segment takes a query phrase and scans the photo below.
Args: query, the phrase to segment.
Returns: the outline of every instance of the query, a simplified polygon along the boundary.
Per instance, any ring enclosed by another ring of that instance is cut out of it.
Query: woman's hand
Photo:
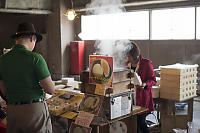
[[[3,111],[6,112],[7,108],[6,100],[5,102],[4,100],[0,102],[0,105],[2,106],[0,106]]]
[[[134,84],[130,83],[127,85],[128,90],[129,89],[133,89],[134,88]]]
[[[126,63],[128,69],[131,69],[131,64],[128,60]]]
[[[146,83],[142,83],[142,85],[136,85],[136,87],[140,89],[144,89],[145,88],[147,84]]]
[[[134,73],[133,72],[129,72],[127,75],[127,78],[134,78]]]

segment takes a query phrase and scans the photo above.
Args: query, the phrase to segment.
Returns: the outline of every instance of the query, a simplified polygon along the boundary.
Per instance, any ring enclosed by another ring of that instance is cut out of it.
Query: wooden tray
[[[162,98],[172,100],[181,101],[179,102],[195,97],[196,95],[196,90],[193,90],[193,91],[182,93],[177,94],[179,93],[168,93],[160,91],[160,98]]]
[[[127,81],[123,81],[115,83],[113,83],[113,87],[112,88],[108,86],[102,84],[98,84],[82,83],[81,86],[81,92],[91,94],[106,95],[104,96],[109,95],[113,95],[118,94],[129,91],[131,90],[128,87],[128,86],[130,83],[130,82],[128,79]],[[97,90],[101,90],[102,93],[101,93]],[[104,92],[104,93],[102,92],[103,90]]]
[[[127,78],[128,72],[129,74],[131,70],[129,69],[115,69],[113,72],[113,83],[117,83],[118,82],[130,80],[131,79]],[[86,71],[82,71],[80,75],[80,81],[84,83],[89,83],[89,70],[84,70]]]
[[[78,108],[78,107],[84,96],[84,94],[81,94],[73,92],[69,92],[65,91],[65,93],[61,94],[46,100],[47,103],[49,108],[50,113],[56,116],[64,113],[68,111],[71,111],[77,108]],[[65,95],[63,94],[72,95],[73,95],[73,97],[68,99],[63,98],[59,97]]]
[[[196,84],[191,85],[185,86],[181,88],[166,87],[164,87],[160,88],[160,92],[173,93],[177,94],[182,93],[186,93],[191,91],[196,90],[197,87]]]
[[[175,81],[169,80],[161,80],[160,84],[161,88],[183,88],[185,86],[191,86],[196,85],[196,79],[198,78],[194,77],[196,78],[193,78],[185,80],[173,80]]]
[[[196,72],[197,70],[198,65],[197,64],[193,65],[178,64],[174,64],[172,65],[160,66],[161,72],[161,74],[168,74],[177,75],[181,75],[193,72]]]

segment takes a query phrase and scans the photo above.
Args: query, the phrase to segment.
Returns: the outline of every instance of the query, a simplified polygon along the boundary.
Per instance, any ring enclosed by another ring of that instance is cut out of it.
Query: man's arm
[[[6,88],[4,84],[3,80],[0,80],[0,90],[3,96],[4,98],[6,94]]]
[[[53,95],[55,91],[54,86],[54,84],[51,78],[51,76],[48,77],[44,79],[40,80],[40,83],[43,89],[44,89],[44,93],[45,92],[52,95],[52,93]]]

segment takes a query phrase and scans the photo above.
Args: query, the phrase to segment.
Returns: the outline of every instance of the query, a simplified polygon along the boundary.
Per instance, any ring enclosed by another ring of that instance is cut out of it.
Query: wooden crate
[[[197,85],[195,84],[191,85],[186,85],[181,88],[176,88],[168,87],[164,87],[160,88],[160,93],[164,92],[165,93],[173,93],[177,94],[182,93],[187,93],[191,91],[193,91],[197,89]]]
[[[164,99],[159,101],[160,113],[160,119],[161,133],[174,133],[173,130],[174,128],[187,129],[187,123],[190,121],[192,121],[193,115],[193,99],[186,100],[183,102],[188,104],[187,110],[186,108],[185,112],[187,113],[181,113],[181,114],[176,112],[176,106],[177,101],[165,100]]]
[[[160,90],[160,97],[163,98],[173,100],[181,101],[192,98],[192,97],[196,96],[196,92],[197,74],[197,69],[198,65],[193,65],[177,64],[173,64],[175,65],[162,66],[160,67],[161,71]]]
[[[153,98],[159,98],[160,96],[160,86],[153,86],[152,89],[152,94]]]
[[[117,83],[118,82],[130,80],[131,79],[127,78],[128,72],[129,74],[131,70],[129,69],[114,69],[113,74],[113,83]],[[83,71],[82,71],[80,75],[80,81],[84,83],[89,83],[89,71],[87,70]]]
[[[161,79],[161,80],[160,84],[161,88],[183,88],[185,86],[195,85],[194,84],[196,85],[197,81],[197,78],[195,77],[192,78],[180,80],[180,79],[175,80]]]
[[[135,115],[129,115],[127,116],[123,116],[119,118],[114,119],[116,120],[110,121],[106,120],[105,122],[101,122],[102,124],[97,124],[96,122],[94,126],[92,123],[91,128],[92,126],[92,132],[90,133],[111,133],[112,130],[112,133],[113,133],[113,130],[109,128],[111,128],[111,125],[116,131],[116,133],[137,133],[137,116]],[[115,124],[117,121],[117,123],[119,122],[123,122],[123,124]],[[101,121],[103,120],[98,120]],[[105,123],[106,123],[107,124],[103,124]],[[98,130],[97,128],[98,126]]]
[[[197,64],[193,65],[178,64],[172,64],[174,65],[160,66],[161,72],[161,74],[165,74],[178,75],[182,75],[187,74],[192,72],[196,72],[197,70],[198,65]]]
[[[171,92],[173,93],[167,92],[162,92],[164,91],[160,90],[160,98],[162,98],[172,100],[181,101],[179,102],[195,97],[196,95],[196,91],[194,88],[194,90],[182,93],[175,93]]]
[[[131,71],[130,69],[114,69],[113,76],[113,83],[117,83],[118,82],[130,80],[131,79],[127,78],[128,73],[132,72]]]
[[[197,77],[197,71],[193,71],[195,72],[191,72],[186,74],[178,75],[166,74],[164,73],[163,75],[163,73],[160,75],[161,79],[159,80],[171,80],[172,81],[177,80],[181,81],[182,80],[188,80],[192,78]]]
[[[131,90],[128,87],[128,86],[130,83],[130,82],[128,79],[127,81],[123,81],[115,83],[113,83],[113,87],[112,88],[108,86],[101,84],[94,84],[86,83],[82,83],[80,87],[81,91],[81,92],[91,94],[106,95],[113,95],[129,91]],[[102,92],[103,90],[104,92],[104,93]],[[99,92],[101,91],[102,93]]]
[[[89,83],[89,71],[85,71],[81,72],[80,77],[82,83],[80,87],[81,87],[81,91],[84,93],[92,94],[105,95],[114,95],[129,91],[131,90],[128,87],[128,86],[132,81],[134,79],[127,78],[128,74],[132,70],[128,69],[115,69],[113,73],[113,78],[112,87],[107,86],[102,84],[93,84]],[[100,94],[96,92],[98,89],[102,91],[103,90],[106,92],[101,94]]]

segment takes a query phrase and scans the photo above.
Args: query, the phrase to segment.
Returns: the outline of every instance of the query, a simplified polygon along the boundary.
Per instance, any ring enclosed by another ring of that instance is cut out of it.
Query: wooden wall
[[[36,15],[18,14],[0,13],[0,19],[1,17],[0,26],[0,55],[2,54],[3,48],[11,48],[14,42],[10,39],[10,35],[16,32],[16,28],[19,23],[24,22],[32,22],[35,26],[37,31],[44,35],[44,40],[36,45],[35,51],[41,53],[47,61],[50,71],[54,79],[58,79],[62,77],[70,75],[70,58],[69,45],[70,41],[77,41],[81,39],[77,36],[81,31],[81,27],[80,14],[78,14],[78,18],[70,23],[63,15],[71,3],[67,0],[60,0],[58,1],[53,1],[52,8],[52,14],[48,15]],[[158,41],[144,40],[139,40],[141,41],[136,41],[141,49],[142,55],[152,60],[155,68],[156,68],[160,65],[164,65],[178,63],[176,62],[184,63],[185,61],[190,62],[193,64],[197,63],[199,64],[200,60],[197,55],[200,53],[200,40],[162,40]],[[85,47],[85,68],[89,67],[88,66],[88,55],[96,51],[93,46],[93,41]]]
[[[37,32],[41,33],[43,35],[44,39],[36,45],[34,51],[39,53],[42,54],[46,61],[53,79],[56,80],[69,75],[69,68],[70,64],[69,57],[69,47],[70,41],[74,40],[73,26],[73,22],[69,22],[65,16],[64,15],[67,9],[67,3],[64,2],[64,0],[61,0],[57,1],[53,1],[52,8],[52,14],[46,15],[22,14],[0,13],[0,19],[1,17],[0,26],[0,55],[3,54],[3,48],[11,48],[15,42],[9,37],[16,32],[18,24],[24,22],[30,22],[34,24]]]
[[[143,40],[137,41],[138,40],[134,41],[137,43],[141,50],[141,55],[152,60],[155,69],[159,67],[159,65],[167,65],[176,63],[180,63],[199,64],[200,66],[200,40],[161,40],[157,41],[147,40]],[[86,69],[88,66],[88,59],[89,54],[93,54],[95,51],[95,49],[93,45],[94,43],[94,41],[87,41],[85,49],[85,59]]]
[[[45,34],[47,33],[46,26],[46,20],[47,16],[36,15],[32,15],[16,14],[6,14],[0,13],[0,19],[1,17],[0,26],[0,54],[2,54],[3,47],[4,48],[11,48],[14,42],[13,41],[10,37],[10,36],[16,32],[18,24],[24,22],[30,22],[34,24],[36,28],[36,31],[42,33],[40,34]]]

